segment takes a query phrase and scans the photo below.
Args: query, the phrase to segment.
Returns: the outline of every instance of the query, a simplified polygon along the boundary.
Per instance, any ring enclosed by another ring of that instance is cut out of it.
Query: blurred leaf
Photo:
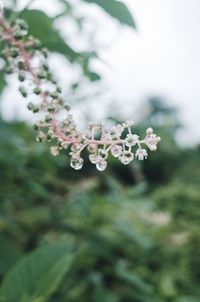
[[[176,301],[179,302],[199,302],[199,297],[191,296],[183,296],[185,297],[181,297]]]
[[[127,270],[124,262],[122,261],[120,261],[117,265],[116,270],[117,276],[121,278],[121,279],[130,283],[136,288],[140,290],[145,293],[151,293],[152,291],[152,287],[143,281],[139,276],[134,273]]]
[[[126,5],[123,2],[114,0],[83,0],[86,2],[90,3],[94,3],[98,5],[102,8],[110,15],[114,18],[116,19],[123,24],[125,24],[135,29],[136,29],[136,25],[134,20]]]
[[[90,59],[94,58],[97,59],[98,57],[97,53],[93,51],[89,52],[82,52],[82,58],[79,62],[82,66],[84,73],[92,82],[97,81],[101,79],[101,76],[97,73],[91,70],[90,67]]]
[[[134,242],[140,246],[145,249],[149,248],[151,245],[150,238],[145,238],[147,237],[142,236],[134,229],[133,225],[130,225],[129,223],[122,221],[116,221],[116,227],[120,233],[127,237],[130,240]]]
[[[40,40],[42,42],[42,46],[47,47],[50,51],[59,53],[64,55],[68,58],[70,62],[72,62],[78,59],[81,54],[77,52],[68,45],[60,35],[59,33],[54,27],[53,23],[54,19],[49,17],[43,12],[39,10],[27,10],[22,13],[21,17],[26,20],[29,25],[29,33]]]
[[[70,266],[72,259],[71,248],[71,244],[65,242],[61,242],[56,244],[39,248],[37,250],[23,258],[7,275],[4,281],[0,290],[1,296],[5,297],[6,301],[10,302],[14,302],[29,301],[39,301],[35,299],[42,299],[42,301],[47,301],[47,299],[58,287],[62,279],[68,270]]]
[[[65,0],[58,0],[64,7],[63,11],[59,13],[53,17],[54,19],[55,20],[59,18],[64,16],[69,15],[71,16],[73,11],[73,8],[70,2],[69,4],[69,1]],[[76,17],[74,16],[73,16],[74,18]]]
[[[95,302],[115,302],[119,301],[118,297],[112,292],[106,289],[105,287],[101,286],[97,286],[94,291],[93,295],[92,295]]]
[[[71,63],[76,62],[81,66],[84,74],[86,76],[92,81],[96,81],[101,79],[100,75],[90,69],[90,60],[98,57],[94,51],[82,52],[78,52],[71,47],[61,36],[59,32],[54,27],[54,18],[49,17],[43,12],[39,10],[25,10],[21,15],[22,18],[26,20],[29,25],[29,34],[32,35],[40,40],[43,46],[47,48],[51,52],[59,53],[65,56]]]
[[[89,71],[88,71],[87,75],[92,82],[97,81],[99,81],[101,78],[101,76],[95,72]]]
[[[37,206],[39,207],[30,207],[27,209],[20,211],[20,212],[16,218],[16,222],[17,221],[26,225],[26,227],[33,228],[35,229],[37,225],[41,222],[42,223],[46,222],[47,223],[50,219],[49,215],[50,216],[49,212],[46,207],[42,206]],[[45,198],[45,194],[44,197],[42,198]],[[40,194],[39,196],[41,196]]]
[[[6,273],[11,266],[17,261],[22,254],[22,253],[18,247],[14,244],[14,242],[7,237],[0,235],[0,273],[1,275]]]
[[[160,285],[161,291],[164,296],[168,298],[172,298],[176,297],[176,291],[174,283],[173,276],[172,277],[169,273],[167,274],[163,275],[165,276],[160,276]]]
[[[195,302],[199,301],[200,260],[199,255],[200,246],[199,225],[199,199],[200,163],[199,148],[179,149],[178,156],[175,145],[170,144],[166,131],[165,118],[158,119],[163,130],[161,135],[165,145],[159,149],[154,162],[150,162],[153,155],[144,164],[150,164],[148,173],[144,172],[146,183],[125,181],[128,173],[122,174],[123,182],[119,183],[105,174],[99,174],[90,169],[86,160],[86,168],[80,173],[73,174],[72,170],[66,167],[66,156],[51,157],[45,145],[36,143],[34,134],[26,124],[17,122],[9,123],[0,121],[0,222],[1,235],[8,243],[0,239],[0,254],[1,282],[6,283],[7,302],[45,302],[48,295],[40,293],[56,290],[48,302],[66,301],[71,302],[118,302],[124,301],[145,302],[154,301]],[[33,265],[28,267],[26,273],[16,272],[16,277],[10,277],[9,269],[19,260],[15,256],[15,246],[26,253],[33,250],[40,244],[47,244],[53,240],[60,240],[60,238],[72,238],[78,250],[68,272],[68,260],[72,257],[66,248],[66,257],[60,252],[46,264],[47,259],[51,253],[51,248],[47,245],[45,255],[40,262],[38,255]],[[156,171],[160,171],[159,177],[153,186],[152,181]],[[163,117],[166,110],[154,110],[156,114]],[[169,176],[162,186],[158,185],[165,174]],[[116,162],[120,167],[117,173],[121,175],[121,164]],[[160,132],[159,125],[155,121],[158,133]],[[74,82],[74,90],[80,84]],[[170,158],[166,152],[166,147],[170,153]],[[166,215],[170,218],[166,224]],[[167,115],[173,115],[167,110]],[[64,278],[63,270],[67,272]],[[143,122],[140,129],[144,129]],[[52,268],[56,274],[51,273]]]
[[[6,77],[5,69],[3,68],[4,69],[0,69],[0,95],[4,89],[5,88],[7,83],[6,82],[5,75]]]

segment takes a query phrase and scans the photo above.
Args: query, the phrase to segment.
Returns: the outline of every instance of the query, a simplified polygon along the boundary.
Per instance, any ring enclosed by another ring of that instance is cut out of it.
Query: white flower
[[[115,157],[119,157],[122,153],[122,146],[118,145],[114,145],[111,149],[111,154]]]
[[[132,127],[134,125],[134,121],[132,120],[128,120],[121,125],[125,128]]]
[[[148,154],[146,150],[147,149],[143,149],[139,148],[138,150],[137,148],[135,155],[138,159],[139,160],[143,160],[147,158]]]
[[[102,135],[101,139],[104,140],[112,140],[112,137],[110,133],[106,132],[105,131]]]
[[[89,130],[85,130],[82,134],[82,138],[88,140],[92,138],[92,132]]]
[[[119,159],[122,163],[126,165],[130,163],[134,158],[134,154],[132,152],[126,151],[125,151],[122,156],[119,157]]]
[[[97,160],[98,160],[98,156],[94,154],[90,154],[89,157],[89,159],[92,164],[96,164]]]
[[[99,150],[98,148],[98,154],[99,158],[106,159],[108,156],[108,151],[104,149],[100,148]]]
[[[120,138],[121,135],[124,130],[124,127],[122,125],[118,124],[118,125],[111,127],[110,132],[110,133],[113,139],[114,138]]]
[[[82,147],[82,145],[80,144],[73,144],[71,147],[71,151],[74,152],[78,152]]]
[[[139,136],[135,134],[127,134],[125,141],[126,146],[130,147],[134,146],[138,143],[139,139]]]
[[[84,162],[82,158],[81,158],[77,155],[76,154],[72,154],[72,156],[70,162],[70,166],[76,170],[80,170],[82,168],[83,164],[83,162]]]
[[[52,146],[50,149],[51,154],[54,156],[60,155],[59,154],[59,148],[56,146]]]
[[[100,171],[104,171],[106,169],[107,165],[107,163],[104,159],[98,158],[96,164],[96,168]]]
[[[153,134],[151,134],[145,138],[144,142],[145,142],[148,147],[151,151],[155,151],[157,148],[157,144],[160,142],[161,138],[152,133]]]
[[[146,134],[149,135],[153,133],[153,129],[149,127],[146,131]]]
[[[68,145],[69,146],[68,142],[63,141],[61,145],[61,146],[63,149],[67,149]]]

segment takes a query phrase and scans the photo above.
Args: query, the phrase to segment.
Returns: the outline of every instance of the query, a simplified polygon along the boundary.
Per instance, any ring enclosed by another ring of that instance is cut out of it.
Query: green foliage
[[[5,75],[5,68],[1,68],[3,69],[0,69],[0,95],[1,93],[4,89],[5,88],[7,83],[6,84]]]
[[[22,18],[27,21],[27,22],[29,26],[29,33],[40,40],[43,46],[47,48],[50,52],[53,52],[60,53],[66,56],[70,62],[72,62],[78,60],[81,55],[69,46],[66,41],[65,42],[59,33],[54,27],[53,25],[54,19],[47,16],[44,12],[37,10],[25,10],[21,15]]]
[[[102,8],[111,16],[116,19],[123,24],[127,25],[133,28],[136,28],[136,25],[132,16],[129,11],[127,7],[123,2],[116,0],[108,0],[110,1],[104,0],[82,0],[89,3],[94,3],[98,5]]]
[[[19,247],[17,247],[13,241],[4,235],[3,237],[1,234],[0,239],[0,247],[1,245],[0,252],[0,274],[1,276],[5,274],[13,265],[22,255],[22,252]]]
[[[62,242],[51,246],[47,246],[38,249],[31,254],[25,257],[9,272],[4,281],[1,287],[0,292],[1,295],[5,301],[13,302],[26,301],[47,301],[48,297],[56,290],[60,283],[63,277],[69,269],[72,260],[72,256],[69,253],[69,247],[71,248],[70,243],[69,246],[66,242]]]
[[[37,10],[26,10],[22,12],[21,17],[28,23],[29,27],[29,34],[39,39],[44,47],[46,47],[50,52],[57,53],[64,55],[71,63],[75,63],[80,65],[84,74],[92,81],[97,81],[101,79],[100,75],[90,69],[90,60],[97,57],[97,54],[94,52],[78,52],[67,43],[61,36],[59,32],[55,29],[54,24],[54,18],[51,18],[41,11]]]
[[[166,210],[170,211],[177,223],[180,221],[187,225],[192,218],[194,224],[200,222],[200,215],[199,211],[195,211],[198,207],[200,199],[200,192],[196,186],[189,184],[186,185],[184,182],[179,182],[175,181],[167,185],[161,187],[153,193],[153,197],[159,209]]]
[[[125,178],[123,185],[110,176],[116,169],[115,163],[111,164],[109,174],[99,175],[86,166],[87,174],[74,174],[65,165],[65,155],[52,159],[44,146],[34,142],[34,135],[28,127],[21,123],[7,124],[1,121],[0,134],[1,147],[0,158],[1,173],[0,190],[1,194],[0,241],[2,291],[9,301],[41,301],[65,301],[70,302],[95,301],[142,301],[147,302],[152,301],[198,301],[200,272],[199,253],[199,189],[198,185],[200,177],[198,173],[199,159],[198,150],[179,150],[180,164],[170,166],[166,184],[165,157],[160,158],[160,170],[164,175],[162,187],[148,181],[154,174],[153,169],[146,174],[144,167],[130,168],[132,173],[143,173],[143,181],[133,186],[128,185],[129,180]],[[192,170],[185,171],[182,165],[183,159],[186,166],[196,168],[194,182]],[[184,184],[187,174],[190,179],[188,185]],[[176,148],[170,158],[176,157]],[[167,141],[170,137],[166,136],[162,139]],[[186,157],[185,152],[191,155]],[[118,169],[120,175],[121,165]]]

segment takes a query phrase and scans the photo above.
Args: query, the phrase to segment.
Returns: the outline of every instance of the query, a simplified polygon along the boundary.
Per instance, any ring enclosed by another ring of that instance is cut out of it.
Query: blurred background
[[[178,302],[196,302],[200,301],[200,161],[199,99],[200,95],[199,81],[200,73],[199,39],[200,29],[200,1],[172,0],[167,1],[129,0],[124,1],[110,0],[31,0],[1,0],[0,4],[11,17],[18,15],[28,21],[30,34],[41,40],[42,45],[50,50],[49,63],[63,90],[63,96],[73,107],[72,111],[79,123],[80,130],[90,120],[106,120],[110,124],[129,119],[136,120],[135,131],[142,135],[147,127],[151,126],[162,139],[157,152],[151,153],[147,161],[135,162],[125,167],[112,157],[105,173],[97,172],[85,157],[85,167],[79,172],[74,172],[69,166],[69,161],[65,153],[55,158],[50,155],[49,146],[37,143],[32,125],[37,118],[26,109],[26,103],[18,94],[18,83],[15,75],[7,76],[5,70],[5,62],[0,57],[0,301],[17,302],[151,302],[173,301]]]

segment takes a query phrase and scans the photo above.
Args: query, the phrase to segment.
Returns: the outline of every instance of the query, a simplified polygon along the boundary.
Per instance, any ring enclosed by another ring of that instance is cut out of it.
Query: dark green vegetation
[[[103,174],[92,169],[92,165],[86,165],[80,174],[70,169],[64,154],[55,159],[49,153],[48,148],[36,142],[33,131],[24,124],[15,122],[10,124],[1,121],[0,130],[0,165],[1,169],[0,176],[1,207],[0,222],[0,275],[2,283],[1,294],[8,302],[31,301],[132,301],[199,301],[200,260],[199,256],[200,242],[200,213],[199,209],[200,197],[199,185],[200,177],[199,149],[180,149],[176,143],[173,136],[169,134],[169,128],[163,125],[158,131],[162,134],[162,143],[158,152],[152,155],[144,164],[125,167],[114,161],[110,163],[107,171]]]
[[[7,123],[1,120],[0,127],[0,301],[9,302],[179,302],[200,302],[200,212],[199,208],[200,202],[200,165],[199,148],[181,148],[176,141],[176,133],[179,127],[176,111],[155,97],[148,100],[149,112],[140,122],[136,132],[141,132],[150,125],[162,138],[158,152],[152,153],[148,160],[143,163],[134,162],[127,168],[111,157],[107,171],[102,173],[96,171],[91,165],[86,163],[83,170],[77,173],[72,170],[64,153],[55,158],[50,155],[48,146],[36,142],[34,130],[25,124],[18,122]],[[44,16],[36,21],[45,22],[51,33],[42,38],[40,30],[36,31],[45,45],[51,48],[51,52],[58,52],[65,55],[72,64],[78,64],[83,73],[90,81],[99,80],[100,76],[90,68],[90,61],[97,55],[94,51],[81,53],[67,45],[53,28],[53,19]],[[120,14],[120,21],[134,27],[134,22],[124,7],[125,20]],[[23,12],[29,24],[34,23],[35,13],[42,16],[42,12]],[[118,6],[110,13],[111,6],[103,7],[111,16],[118,17]],[[65,17],[72,14],[72,10],[67,1],[62,1],[66,6]],[[0,89],[4,87],[4,70],[0,82]],[[88,1],[84,2],[94,2],[102,6],[106,1]],[[79,89],[79,84],[75,82],[71,89]],[[44,39],[53,36],[53,43]]]

